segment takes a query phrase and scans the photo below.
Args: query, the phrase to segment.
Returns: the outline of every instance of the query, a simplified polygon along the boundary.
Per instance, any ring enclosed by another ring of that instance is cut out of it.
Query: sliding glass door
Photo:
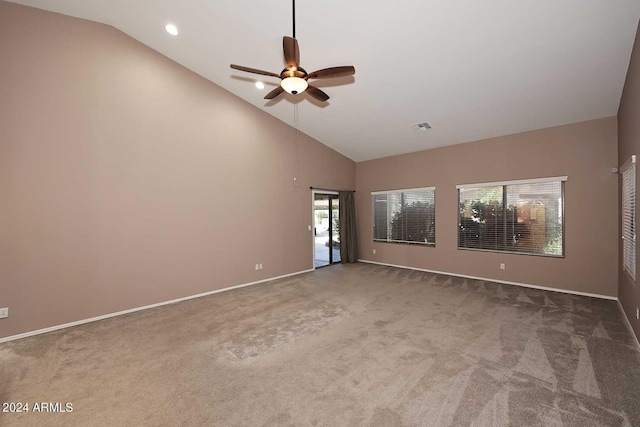
[[[340,262],[339,203],[337,194],[314,193],[314,265],[316,268]]]

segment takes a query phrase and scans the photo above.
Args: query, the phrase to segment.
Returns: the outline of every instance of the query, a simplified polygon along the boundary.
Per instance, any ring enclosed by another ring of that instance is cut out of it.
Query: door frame
[[[312,189],[311,200],[311,212],[312,216],[311,229],[311,242],[313,250],[312,251],[312,261],[313,271],[317,268],[315,265],[315,234],[314,230],[315,226],[315,198],[316,194],[322,194],[334,196],[339,196],[339,192],[331,190],[320,190]],[[330,245],[329,249],[331,252],[332,248]],[[331,206],[329,204],[329,210],[331,210]],[[331,263],[327,265],[332,265]]]

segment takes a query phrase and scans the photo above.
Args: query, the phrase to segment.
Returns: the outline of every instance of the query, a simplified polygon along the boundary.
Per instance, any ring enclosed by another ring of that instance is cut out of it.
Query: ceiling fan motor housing
[[[290,69],[286,68],[281,71],[280,76],[283,79],[289,77],[294,77],[305,78],[309,75],[308,74],[305,69],[301,67],[296,67],[298,68],[292,68]]]

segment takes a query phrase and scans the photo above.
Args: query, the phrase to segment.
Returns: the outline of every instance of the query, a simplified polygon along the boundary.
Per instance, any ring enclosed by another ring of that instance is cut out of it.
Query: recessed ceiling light
[[[179,34],[178,30],[176,26],[172,24],[167,24],[165,27],[166,31],[170,34],[174,36],[176,36]]]
[[[263,82],[259,81],[258,80],[255,84],[256,88],[261,89],[259,90],[263,90],[265,86]]]

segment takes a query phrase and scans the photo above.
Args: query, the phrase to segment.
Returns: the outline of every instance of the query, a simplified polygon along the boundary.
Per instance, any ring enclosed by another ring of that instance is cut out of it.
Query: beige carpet
[[[640,426],[640,355],[615,302],[379,266],[357,264],[333,266],[289,279],[236,290],[0,345],[0,402],[72,402],[73,413],[0,413],[0,425],[72,425],[299,426],[412,426],[416,425],[527,426]]]

